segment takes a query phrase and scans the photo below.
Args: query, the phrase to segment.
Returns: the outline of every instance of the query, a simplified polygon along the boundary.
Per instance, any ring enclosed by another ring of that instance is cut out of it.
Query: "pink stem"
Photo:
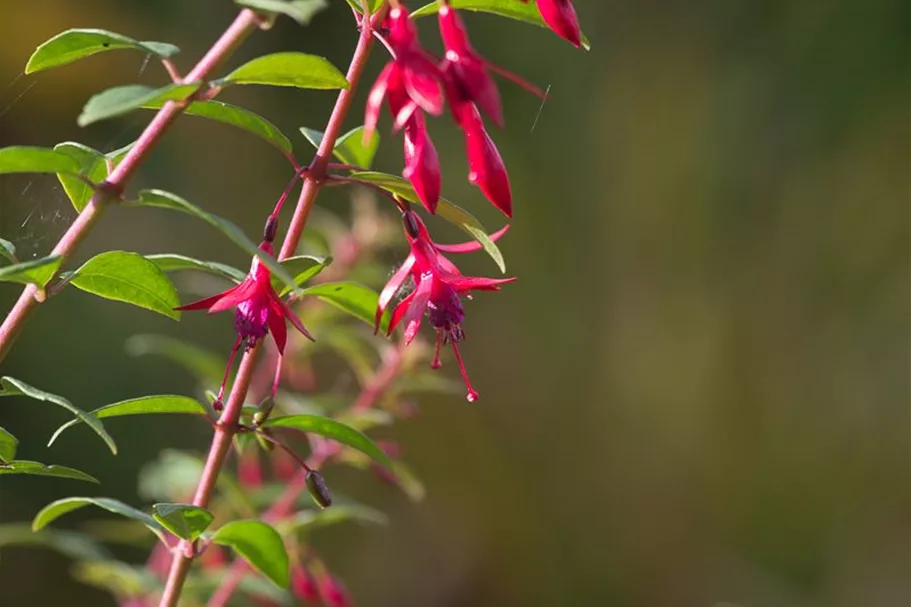
[[[187,102],[172,101],[165,104],[148,125],[122,161],[103,184],[96,191],[89,202],[53,249],[51,255],[61,256],[64,262],[71,257],[102,215],[109,197],[117,198],[122,193],[126,184],[170,126],[187,106]],[[183,78],[183,83],[191,83],[205,80],[261,22],[255,11],[243,9],[232,23],[187,76]],[[44,298],[35,284],[28,284],[0,327],[0,363],[5,358],[32,312]]]

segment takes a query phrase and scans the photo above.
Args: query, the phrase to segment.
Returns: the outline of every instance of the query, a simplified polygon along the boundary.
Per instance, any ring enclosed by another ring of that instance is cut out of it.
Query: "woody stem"
[[[310,170],[304,176],[304,183],[290,224],[284,239],[278,259],[286,259],[294,254],[298,246],[311,209],[320,190],[334,146],[352,103],[355,91],[364,71],[373,43],[371,20],[364,19],[361,25],[360,35],[346,76],[349,86],[340,92],[326,127],[322,141],[315,156],[309,166]],[[224,410],[218,422],[203,472],[192,504],[203,508],[207,507],[218,477],[231,446],[233,435],[238,431],[238,422],[254,370],[256,358],[260,349],[258,345],[244,354]],[[173,553],[172,563],[159,607],[176,607],[185,580],[193,559],[193,552],[187,549],[187,542],[183,541]],[[382,18],[382,9],[374,18]]]

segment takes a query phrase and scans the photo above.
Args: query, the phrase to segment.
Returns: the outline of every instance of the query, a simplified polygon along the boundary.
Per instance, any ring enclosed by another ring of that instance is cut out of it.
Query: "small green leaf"
[[[180,305],[178,294],[174,286],[164,273],[153,263],[136,253],[120,251],[110,251],[97,255],[88,261],[70,276],[70,284],[82,290],[107,299],[129,303],[159,313],[176,320],[180,318],[180,312],[173,309]]]
[[[73,565],[71,573],[74,579],[83,584],[100,589],[115,596],[128,597],[144,596],[161,592],[161,581],[154,573],[142,566],[132,566],[116,560],[92,561],[78,562]]]
[[[241,520],[230,522],[220,528],[212,537],[212,542],[232,548],[253,567],[265,575],[277,585],[284,588],[289,586],[289,559],[282,538],[274,528],[267,524],[256,520]]]
[[[152,506],[152,516],[166,529],[178,537],[186,540],[193,541],[203,532],[207,529],[214,519],[213,514],[207,510],[193,505],[173,503],[160,503]]]
[[[316,89],[348,89],[348,84],[342,73],[327,60],[322,57],[296,52],[281,52],[256,58],[238,68],[225,77],[213,83],[218,86],[224,86],[236,84],[256,84]]]
[[[62,173],[77,174],[81,171],[79,164],[68,154],[48,148],[29,146],[13,146],[0,149],[0,174],[19,173]]]
[[[171,272],[189,270],[194,270],[211,274],[236,282],[242,281],[247,275],[243,272],[233,267],[218,262],[204,261],[177,254],[157,254],[155,255],[146,255],[145,258],[153,263],[164,272]]]
[[[158,42],[141,42],[119,34],[99,29],[72,29],[63,32],[46,41],[37,48],[29,59],[25,69],[26,74],[66,64],[97,53],[111,50],[132,48],[164,58],[171,57],[179,52],[179,48],[170,44]]]
[[[186,369],[201,382],[220,382],[224,369],[224,359],[193,344],[169,337],[157,335],[137,335],[130,338],[126,344],[127,353],[132,356],[158,355],[169,359]]]
[[[366,169],[370,169],[380,141],[379,133],[374,132],[369,142],[365,145],[363,139],[364,127],[360,126],[346,133],[338,138],[333,149],[333,153],[342,163]],[[300,131],[309,142],[316,148],[320,147],[324,133],[305,127],[300,127]]]
[[[201,84],[170,84],[157,89],[142,85],[128,85],[111,88],[90,98],[77,120],[77,124],[82,127],[98,121],[124,114],[147,105],[162,104],[167,101],[184,100],[188,98],[200,88]]]
[[[220,231],[249,255],[256,256],[268,267],[272,274],[278,277],[287,285],[296,288],[293,276],[272,256],[267,254],[256,245],[232,222],[205,211],[174,194],[160,190],[144,190],[139,193],[139,200],[133,203],[132,206],[144,206],[164,208],[179,211],[202,219]]]
[[[16,253],[16,249],[15,245],[11,242],[7,240],[0,238],[0,257],[4,258],[11,263],[17,263]]]
[[[536,4],[529,2],[525,3],[514,0],[450,0],[450,5],[456,9],[490,13],[546,28],[549,27],[543,20]],[[434,14],[439,10],[440,4],[436,2],[432,2],[410,13],[413,19]],[[585,50],[590,50],[590,43],[587,37],[582,33],[582,45]]]
[[[382,6],[382,4],[388,0],[367,0],[372,15]],[[347,0],[349,5],[353,8],[360,13],[362,12],[362,0]]]
[[[157,395],[126,400],[104,406],[89,412],[98,419],[124,416],[153,414],[181,414],[208,415],[205,407],[194,399],[188,397],[176,395]],[[48,442],[50,447],[62,433],[69,428],[82,422],[78,419],[73,419],[59,427]]]
[[[336,282],[332,283],[326,283],[303,289],[300,294],[315,296],[358,318],[373,328],[375,315],[378,303],[378,294],[371,289],[358,283],[350,282]]]
[[[289,273],[294,276],[295,285],[303,285],[324,270],[332,261],[332,257],[319,257],[307,255],[302,255],[288,258],[282,261],[281,265],[286,268]],[[280,296],[284,296],[292,291],[291,287],[285,286],[284,289],[277,279],[273,277],[272,283],[274,288],[280,291]]]
[[[33,531],[38,531],[58,518],[65,514],[89,505],[93,505],[111,512],[142,523],[164,541],[163,527],[150,515],[116,500],[109,498],[77,497],[71,497],[58,500],[44,507],[34,518],[32,524]]]
[[[55,146],[53,150],[65,153],[74,159],[78,163],[80,175],[94,183],[100,183],[108,176],[107,161],[104,155],[90,147],[74,142],[63,142]],[[94,188],[84,180],[65,173],[58,173],[58,179],[77,212],[81,212],[94,194]]]
[[[349,521],[364,524],[386,526],[389,522],[388,517],[383,513],[373,508],[358,504],[334,504],[329,508],[320,510],[308,509],[302,510],[293,516],[281,522],[277,527],[284,533],[315,529]]]
[[[76,407],[63,397],[43,391],[12,377],[6,376],[0,379],[0,396],[27,396],[37,400],[49,402],[65,408],[85,423],[103,439],[113,453],[117,455],[117,448],[115,442],[106,431],[100,421],[94,416]]]
[[[471,213],[444,198],[439,198],[436,214],[457,226],[479,242],[490,257],[494,260],[501,272],[505,273],[505,263],[502,254],[496,244],[491,240],[483,226]],[[352,179],[375,185],[412,203],[419,204],[419,199],[410,183],[403,178],[383,173],[372,172],[355,172],[350,175]]]
[[[391,470],[393,464],[389,458],[369,437],[357,430],[330,418],[313,415],[290,415],[271,419],[266,422],[265,426],[272,428],[288,428],[320,435],[334,440],[360,451]]]
[[[11,462],[15,457],[18,445],[18,439],[13,435],[0,426],[0,462]]]
[[[43,289],[56,273],[62,262],[62,256],[51,256],[0,267],[0,282],[14,282],[24,284],[33,283]]]
[[[292,144],[288,137],[283,133],[273,123],[253,112],[244,108],[213,100],[194,101],[184,110],[184,114],[201,117],[234,126],[262,138],[286,155],[292,153]],[[155,103],[142,105],[148,109],[158,109],[164,105],[163,100]]]
[[[308,25],[312,19],[314,15],[327,7],[326,0],[234,0],[237,4],[261,11],[273,13],[283,14],[293,19],[302,25]]]
[[[75,469],[63,466],[55,465],[47,465],[38,462],[22,460],[17,460],[13,461],[5,462],[0,463],[0,475],[13,474],[19,474],[67,478],[86,481],[90,482],[99,483],[97,479],[85,473]]]

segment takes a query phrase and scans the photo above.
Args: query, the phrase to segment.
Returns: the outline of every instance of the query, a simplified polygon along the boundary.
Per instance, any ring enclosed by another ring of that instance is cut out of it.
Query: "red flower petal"
[[[413,255],[409,255],[401,266],[392,276],[384,287],[379,296],[375,319],[375,334],[380,326],[381,319],[387,307],[406,279],[415,263],[415,259]]]
[[[468,104],[464,110],[462,125],[464,130],[470,171],[468,178],[470,182],[478,186],[491,203],[508,217],[512,217],[512,204],[511,189],[507,172],[500,153],[484,128],[479,112],[473,104]]]
[[[232,289],[223,293],[219,300],[212,305],[209,309],[209,313],[215,313],[231,309],[240,303],[253,297],[258,289],[257,283],[249,277]]]
[[[415,297],[415,292],[413,292],[401,300],[396,307],[392,314],[386,334],[390,335],[398,325],[410,307]]]
[[[405,126],[404,139],[404,150],[405,166],[402,175],[411,182],[420,200],[431,213],[435,213],[441,190],[441,172],[438,156],[435,148],[427,133],[426,126],[422,115],[418,113],[414,115]]]
[[[276,296],[275,299],[280,310],[283,315],[299,332],[312,341],[316,341],[296,314],[290,308],[287,304],[282,301]]]
[[[276,300],[270,299],[269,303],[268,326],[280,354],[283,354],[287,339],[287,332],[285,324],[285,317],[282,303]]]
[[[538,0],[538,8],[542,18],[552,30],[578,48],[581,43],[581,34],[577,15],[571,0]]]
[[[429,301],[432,290],[434,277],[429,273],[422,276],[413,295],[415,296],[404,317],[405,327],[405,345],[410,344],[416,336],[421,324],[425,310]]]
[[[430,114],[437,115],[442,114],[444,107],[444,97],[441,85],[441,73],[435,64],[418,52],[411,51],[399,55],[398,61],[401,67],[402,83],[410,98],[419,106]]]
[[[463,243],[446,245],[434,243],[434,246],[440,251],[450,253],[466,253],[478,251],[482,249],[482,245],[476,241],[471,241]],[[499,230],[489,235],[491,240],[495,242],[501,237],[510,229],[511,225],[508,224]]]

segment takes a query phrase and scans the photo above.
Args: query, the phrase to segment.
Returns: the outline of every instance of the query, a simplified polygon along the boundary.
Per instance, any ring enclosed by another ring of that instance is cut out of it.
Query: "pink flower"
[[[457,106],[471,102],[479,106],[499,127],[504,124],[499,92],[493,79],[486,69],[487,62],[471,46],[464,23],[456,10],[448,5],[442,5],[438,13],[440,31],[446,51],[443,63],[441,67],[447,87],[447,95],[457,120],[462,113]]]
[[[354,604],[344,584],[339,579],[327,574],[318,579],[319,588],[321,597],[324,603],[328,607],[350,607]]]
[[[404,151],[405,167],[402,173],[403,177],[409,180],[422,203],[431,213],[435,213],[436,208],[441,192],[441,171],[437,152],[427,132],[425,121],[422,114],[419,110],[413,114],[406,123],[404,129]]]
[[[321,603],[320,592],[318,588],[316,580],[312,574],[303,566],[297,565],[291,570],[291,588],[295,597],[308,605],[317,605]]]
[[[484,195],[491,203],[508,217],[512,217],[512,197],[508,174],[502,158],[496,146],[488,134],[476,106],[470,102],[463,106],[459,121],[465,135],[469,169],[468,181],[479,187]]]
[[[577,15],[571,0],[537,0],[538,8],[541,15],[546,24],[557,34],[578,48],[581,43],[581,33]]]
[[[210,314],[235,308],[235,329],[240,339],[246,340],[247,348],[252,348],[256,341],[271,331],[279,353],[283,353],[286,342],[286,333],[285,318],[292,322],[295,328],[309,339],[313,338],[298,318],[278,296],[271,284],[271,273],[260,261],[258,257],[254,257],[250,272],[243,282],[228,290],[213,296],[176,308],[178,310],[198,310],[207,309]],[[271,255],[275,253],[271,242],[262,242],[258,248]]]
[[[410,275],[414,283],[415,290],[402,299],[393,310],[387,333],[391,333],[400,323],[404,321],[406,345],[413,341],[420,327],[425,311],[437,334],[436,352],[432,365],[435,369],[440,366],[439,357],[441,347],[444,340],[451,343],[467,389],[467,399],[473,403],[479,395],[472,387],[459,352],[458,343],[465,338],[461,325],[465,315],[461,300],[462,295],[470,296],[472,290],[499,290],[500,285],[514,281],[514,278],[499,279],[463,276],[455,266],[441,253],[446,251],[457,253],[479,250],[480,246],[476,242],[457,245],[439,245],[433,242],[424,224],[414,212],[406,211],[403,215],[403,222],[411,251],[402,266],[397,270],[381,292],[375,317],[375,328],[378,329],[384,312]],[[491,236],[496,240],[507,231],[508,226]]]

